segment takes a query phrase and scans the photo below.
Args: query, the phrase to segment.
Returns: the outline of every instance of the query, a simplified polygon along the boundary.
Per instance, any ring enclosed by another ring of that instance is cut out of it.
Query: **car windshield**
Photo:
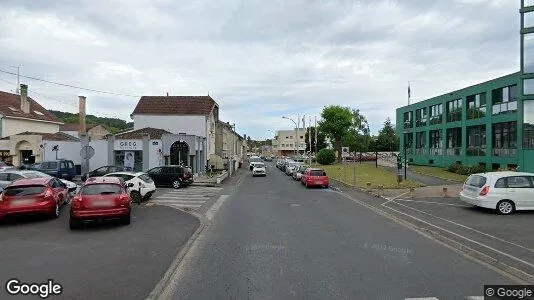
[[[487,180],[486,177],[477,175],[471,175],[467,180],[465,184],[467,185],[476,187],[481,188],[484,186]]]
[[[310,173],[311,176],[326,176],[326,173],[322,170],[311,170]]]
[[[29,186],[20,186],[8,187],[4,189],[3,194],[6,196],[23,196],[39,194],[43,193],[45,191],[46,187],[41,185],[33,185]]]
[[[87,185],[82,188],[81,193],[83,195],[94,195],[113,194],[119,194],[123,191],[122,190],[120,186],[116,184],[108,184],[105,183],[101,184],[93,184]]]
[[[142,174],[138,176],[140,179],[146,183],[153,183],[153,181],[151,177],[146,174]]]
[[[262,163],[255,163],[254,166],[256,168],[263,168],[266,166]]]

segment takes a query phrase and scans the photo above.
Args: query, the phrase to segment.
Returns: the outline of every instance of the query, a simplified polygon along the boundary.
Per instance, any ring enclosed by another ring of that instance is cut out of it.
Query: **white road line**
[[[395,199],[394,201],[414,202],[421,203],[425,203],[443,205],[453,206],[462,207],[473,207],[469,205],[456,204],[452,204],[439,202],[427,201],[414,200],[406,199]]]
[[[395,200],[396,199],[401,197],[411,192],[410,191],[403,193],[392,198],[386,198],[389,200],[381,204],[382,205],[384,205],[390,202]]]
[[[207,196],[187,195],[179,195],[181,196],[173,195],[163,195],[155,197],[155,199],[208,199],[211,197]]]
[[[173,207],[184,208],[198,208],[202,206],[203,205],[194,205],[190,204],[186,205],[174,204],[168,204],[167,206]]]
[[[154,203],[168,203],[185,204],[202,204],[206,202],[207,201],[193,201],[175,200],[155,200]]]
[[[405,300],[439,300],[438,298],[434,297],[424,297],[420,298],[405,298]]]
[[[439,229],[443,231],[473,243],[491,250],[495,252],[510,258],[531,267],[534,267],[534,264],[528,262],[516,257],[509,254],[496,249],[484,244],[463,236],[454,232],[448,230],[428,222],[408,214],[395,209],[388,206],[384,206],[387,208],[391,210],[396,212],[414,219],[418,221],[431,226]],[[396,204],[403,205],[399,203],[398,203]],[[411,207],[405,206],[409,208]]]
[[[229,195],[220,195],[219,198],[205,214],[206,218],[210,221],[211,221],[220,207],[221,207],[225,200],[229,198],[231,196]]]
[[[485,299],[484,296],[468,296],[467,295],[466,300],[483,300]]]
[[[528,251],[534,254],[534,250],[522,245],[509,241],[500,238],[480,231],[476,229],[458,223],[451,220],[446,219],[432,214],[421,210],[419,210],[403,204],[395,202],[397,204],[408,208],[416,211],[436,218],[447,222],[452,224],[472,231],[485,236],[488,237],[492,238],[499,241]]]

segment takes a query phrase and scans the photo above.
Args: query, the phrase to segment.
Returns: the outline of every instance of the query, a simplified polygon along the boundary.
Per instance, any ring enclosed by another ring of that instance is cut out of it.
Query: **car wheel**
[[[506,215],[510,214],[514,211],[515,207],[513,202],[509,200],[501,200],[497,205],[497,211],[501,214]]]
[[[140,193],[136,191],[132,191],[134,192],[131,192],[130,197],[132,198],[132,202],[136,203],[141,204],[142,200],[142,197]]]
[[[173,188],[178,189],[182,187],[182,183],[181,180],[174,180],[172,184]]]
[[[70,217],[69,220],[69,228],[72,230],[80,228],[81,222],[72,217]]]
[[[125,225],[130,225],[131,223],[131,212],[127,212],[129,213],[123,217],[122,218],[122,224]]]

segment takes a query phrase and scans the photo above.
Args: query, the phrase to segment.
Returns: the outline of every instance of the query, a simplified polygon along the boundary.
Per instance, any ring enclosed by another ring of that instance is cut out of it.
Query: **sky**
[[[210,95],[219,103],[221,120],[236,124],[237,132],[258,139],[270,138],[276,130],[293,128],[293,123],[281,117],[287,116],[296,120],[298,115],[319,119],[323,106],[336,104],[358,109],[367,118],[372,133],[376,133],[388,117],[395,122],[395,109],[407,104],[407,86],[410,82],[413,103],[519,70],[519,0],[373,0],[351,1],[315,0],[232,0],[218,1],[190,0],[58,1],[0,0],[0,70],[16,73],[19,65],[21,74],[56,82],[117,93],[122,95],[106,94],[59,86],[24,78],[20,81],[29,85],[29,95],[48,109],[76,112],[78,95],[86,95],[88,113],[132,121],[129,117],[141,95]],[[18,77],[0,72],[0,91],[14,91]]]

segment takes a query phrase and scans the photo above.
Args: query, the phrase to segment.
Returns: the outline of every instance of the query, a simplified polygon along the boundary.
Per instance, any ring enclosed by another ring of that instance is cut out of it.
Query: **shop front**
[[[116,165],[120,166],[124,166],[127,171],[143,172],[143,140],[127,140],[119,139],[114,141],[114,160]]]

